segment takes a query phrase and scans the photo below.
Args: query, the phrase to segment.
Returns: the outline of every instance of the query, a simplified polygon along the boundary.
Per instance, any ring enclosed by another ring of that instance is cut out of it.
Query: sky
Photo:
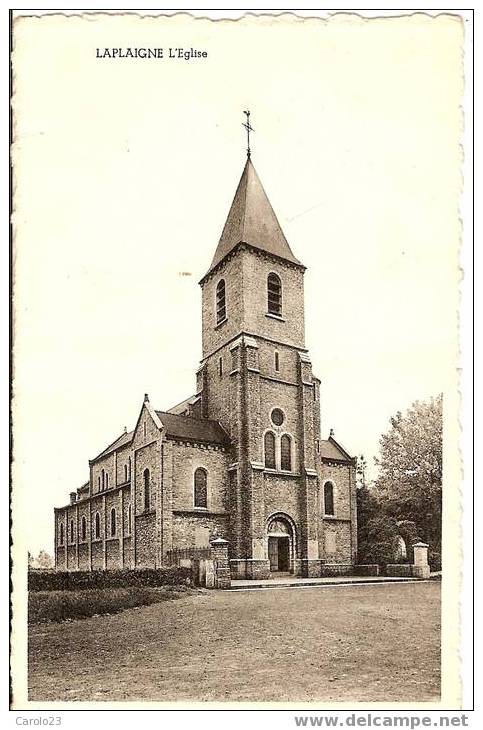
[[[154,19],[119,17],[20,19],[15,28],[14,69],[14,399],[14,506],[21,520],[23,536],[31,552],[53,551],[53,510],[88,478],[88,462],[126,428],[133,429],[146,392],[155,408],[167,409],[195,392],[195,374],[201,355],[201,291],[197,282],[208,269],[245,162],[244,109],[251,109],[253,162],[295,256],[305,264],[306,341],[316,375],[321,378],[322,436],[333,427],[336,437],[351,454],[364,454],[374,477],[373,456],[394,412],[452,388],[457,350],[458,271],[461,109],[461,23],[453,16],[416,16],[369,21],[346,15],[323,21],[301,21],[286,16],[219,23],[182,16]],[[207,59],[97,59],[96,47],[194,47],[208,52]]]

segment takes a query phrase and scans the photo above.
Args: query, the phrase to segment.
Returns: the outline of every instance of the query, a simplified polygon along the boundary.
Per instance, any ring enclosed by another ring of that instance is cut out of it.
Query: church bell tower
[[[309,355],[305,347],[304,316],[304,266],[293,254],[254,167],[248,149],[248,156],[212,262],[200,282],[202,289],[202,359],[197,375],[202,415],[220,422],[230,436],[233,450],[229,469],[230,519],[230,558],[237,563],[239,577],[265,577],[275,558],[292,573],[310,575],[310,561],[318,559],[321,523],[318,519],[319,481],[317,452],[320,439],[319,380],[313,376]],[[281,530],[277,544],[274,530]]]

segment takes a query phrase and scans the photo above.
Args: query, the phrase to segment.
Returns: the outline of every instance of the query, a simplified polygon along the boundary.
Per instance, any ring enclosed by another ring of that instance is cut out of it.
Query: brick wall
[[[173,441],[172,448],[172,463],[173,475],[172,479],[173,499],[173,510],[194,510],[194,475],[196,468],[203,467],[207,472],[208,511],[224,512],[229,510],[227,483],[228,475],[227,471],[229,458],[227,453],[212,446],[185,443]],[[174,541],[172,547],[178,547]]]
[[[323,512],[323,486],[326,481],[331,481],[334,486],[334,511],[337,518],[349,519],[351,516],[351,487],[350,470],[354,468],[348,465],[326,464],[322,464],[321,475],[320,510]]]
[[[156,567],[156,553],[155,530],[155,512],[145,513],[136,517],[136,567]]]
[[[228,534],[228,525],[229,517],[204,514],[199,515],[175,515],[173,518],[173,548],[177,549],[197,547],[204,547],[208,544],[206,538],[217,534],[222,537],[226,538]]]
[[[102,489],[102,471],[108,475],[108,488],[113,487],[116,483],[115,479],[116,475],[115,458],[115,453],[113,452],[91,465],[91,477],[92,493],[94,494],[99,493]],[[99,479],[101,479],[101,488],[99,488]]]
[[[160,479],[160,439],[145,446],[137,451],[135,462],[136,498],[135,511],[137,515],[143,513],[145,508],[144,493],[144,474],[147,469],[149,472],[149,501],[150,509],[155,509],[156,505],[156,501]]]
[[[203,357],[222,345],[235,336],[243,329],[243,298],[242,275],[242,261],[240,253],[225,262],[218,270],[215,275],[206,280],[202,287],[202,337]],[[227,320],[217,327],[216,314],[216,287],[221,279],[225,279],[226,305]]]
[[[304,347],[304,282],[303,271],[285,264],[254,253],[248,250],[242,252],[242,258],[243,266],[242,270],[243,282],[248,282],[244,287],[244,316],[243,327],[245,331],[302,348]],[[267,278],[270,272],[276,273],[282,281],[282,314],[283,322],[267,315]]]

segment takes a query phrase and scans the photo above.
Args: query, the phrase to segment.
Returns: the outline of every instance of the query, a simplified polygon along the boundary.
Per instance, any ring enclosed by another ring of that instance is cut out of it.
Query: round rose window
[[[283,424],[284,420],[284,415],[283,413],[280,409],[276,408],[272,410],[271,417],[272,421],[276,426],[280,426]]]

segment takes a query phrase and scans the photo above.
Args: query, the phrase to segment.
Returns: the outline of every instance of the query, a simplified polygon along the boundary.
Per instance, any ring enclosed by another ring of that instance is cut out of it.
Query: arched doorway
[[[293,563],[295,546],[294,533],[294,529],[290,519],[282,514],[275,514],[269,520],[267,526],[267,550],[271,573],[278,574],[293,572]]]

